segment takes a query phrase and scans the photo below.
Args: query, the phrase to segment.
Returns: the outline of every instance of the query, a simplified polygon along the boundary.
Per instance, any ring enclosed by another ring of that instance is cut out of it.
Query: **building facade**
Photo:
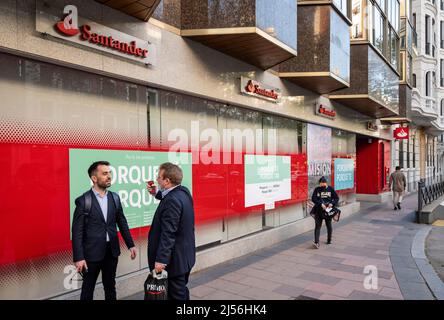
[[[407,9],[404,17],[407,28],[413,28],[411,37],[413,42],[412,51],[413,64],[411,84],[412,88],[412,105],[410,135],[410,139],[395,142],[395,153],[396,163],[403,167],[407,173],[409,191],[416,191],[418,181],[423,180],[427,183],[431,183],[441,180],[442,161],[438,145],[442,140],[441,136],[444,129],[443,111],[444,59],[444,20],[444,2],[429,0],[421,1],[412,0],[410,4],[411,8],[410,13]]]
[[[1,191],[5,198],[0,207],[1,220],[10,227],[0,235],[0,298],[42,299],[49,298],[78,298],[80,282],[72,268],[70,229],[74,199],[90,187],[86,170],[91,161],[107,159],[113,167],[113,190],[119,193],[141,258],[132,261],[123,245],[118,270],[118,295],[123,296],[139,291],[147,272],[147,235],[156,204],[144,191],[145,180],[155,180],[156,168],[173,153],[185,172],[184,185],[190,188],[194,198],[198,255],[196,271],[242,255],[313,229],[313,221],[309,214],[311,192],[322,175],[339,191],[343,216],[358,212],[360,199],[381,201],[388,193],[388,177],[396,163],[397,145],[393,138],[393,128],[409,122],[410,62],[415,54],[403,38],[402,1],[334,1],[202,0],[121,1],[63,0],[55,1],[29,0],[0,2],[0,115]],[[413,155],[408,161],[420,167],[423,155],[402,148]],[[411,141],[419,150],[425,135]]]

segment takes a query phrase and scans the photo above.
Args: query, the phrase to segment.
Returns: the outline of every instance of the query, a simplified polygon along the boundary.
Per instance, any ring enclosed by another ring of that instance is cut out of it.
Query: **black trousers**
[[[171,300],[175,300],[186,301],[190,300],[189,291],[187,287],[187,285],[189,278],[190,272],[187,273],[182,275],[176,276],[172,278],[168,278],[168,299]]]
[[[88,270],[84,275],[80,300],[93,300],[93,296],[96,283],[100,272],[102,272],[102,280],[104,288],[105,296],[105,300],[116,300],[116,294],[115,281],[118,258],[113,256],[111,250],[110,243],[108,242],[105,256],[103,260],[99,262],[87,262]]]
[[[325,220],[325,222],[327,229],[327,241],[331,241],[332,237],[332,219],[330,218],[322,218],[317,215],[316,214],[315,221],[315,232],[314,230],[315,242],[318,243],[319,243],[320,234],[320,230],[322,225],[322,221]]]

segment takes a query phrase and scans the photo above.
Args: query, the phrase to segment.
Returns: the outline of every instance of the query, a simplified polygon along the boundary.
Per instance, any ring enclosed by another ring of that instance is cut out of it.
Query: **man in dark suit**
[[[120,248],[116,225],[117,225],[126,244],[131,253],[131,259],[135,259],[137,252],[129,230],[128,224],[123,212],[122,206],[118,194],[106,190],[111,186],[111,174],[108,161],[100,161],[92,163],[87,172],[93,183],[93,187],[75,200],[76,206],[73,219],[72,231],[73,258],[78,272],[83,273],[83,282],[80,300],[92,300],[95,286],[100,270],[102,274],[102,278],[106,300],[116,300],[115,278]]]
[[[168,299],[173,300],[189,300],[189,292],[187,285],[190,273],[195,263],[196,256],[194,226],[194,214],[193,201],[189,190],[185,187],[180,185],[182,181],[183,175],[182,170],[178,166],[171,163],[164,163],[159,168],[157,180],[160,189],[157,193],[154,185],[147,185],[148,192],[160,200],[161,200],[155,213],[148,237],[148,259],[150,271],[154,269],[159,272],[165,269],[168,273]]]

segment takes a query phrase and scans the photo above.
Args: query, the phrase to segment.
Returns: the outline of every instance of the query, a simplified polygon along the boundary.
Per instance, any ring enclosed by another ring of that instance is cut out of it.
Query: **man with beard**
[[[105,295],[105,300],[116,300],[115,278],[118,260],[120,253],[119,239],[116,226],[118,226],[122,236],[131,254],[131,259],[135,259],[137,253],[122,207],[119,196],[115,193],[107,190],[111,185],[110,163],[106,161],[100,161],[92,163],[88,170],[88,174],[93,183],[93,187],[75,200],[76,206],[72,226],[72,235],[73,257],[77,271],[83,275],[83,282],[80,300],[92,300],[97,279],[101,271]]]

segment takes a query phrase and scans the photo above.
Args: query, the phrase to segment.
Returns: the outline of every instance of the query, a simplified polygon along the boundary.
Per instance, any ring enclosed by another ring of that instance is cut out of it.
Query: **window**
[[[352,28],[352,36],[354,39],[359,38],[363,38],[364,34],[363,33],[363,18],[362,1],[360,0],[353,0],[352,7],[352,21],[353,25]]]
[[[440,10],[443,10],[444,12],[444,0],[440,0]]]
[[[398,56],[399,56],[398,52],[399,52],[398,48],[399,44],[399,40],[395,32],[391,27],[389,33],[390,33],[389,44],[390,48],[389,52],[390,56],[390,59],[389,59],[392,65],[397,69],[398,69]]]
[[[444,87],[444,59],[440,59],[440,86],[443,87]]]
[[[440,106],[440,115],[443,116],[444,116],[444,99],[441,99]]]
[[[443,49],[444,49],[444,21],[440,21],[440,48]]]
[[[388,1],[387,14],[390,25],[393,27],[396,32],[399,32],[399,23],[400,9],[399,0],[390,0],[392,1]]]
[[[415,89],[416,87],[416,74],[412,74],[412,85]]]
[[[430,44],[431,39],[430,34],[430,16],[426,15],[425,18],[425,53],[429,56],[431,51]]]
[[[412,167],[415,168],[416,166],[416,139],[415,135],[412,135],[412,152],[413,150],[412,157]]]
[[[425,95],[428,97],[432,96],[431,95],[432,74],[430,71],[426,73],[425,84]]]
[[[383,48],[384,40],[384,18],[381,11],[380,10],[377,6],[373,6],[373,37],[372,42],[375,47],[382,53],[384,52]]]
[[[333,2],[336,7],[346,16],[347,16],[347,4],[348,0],[334,0]]]

